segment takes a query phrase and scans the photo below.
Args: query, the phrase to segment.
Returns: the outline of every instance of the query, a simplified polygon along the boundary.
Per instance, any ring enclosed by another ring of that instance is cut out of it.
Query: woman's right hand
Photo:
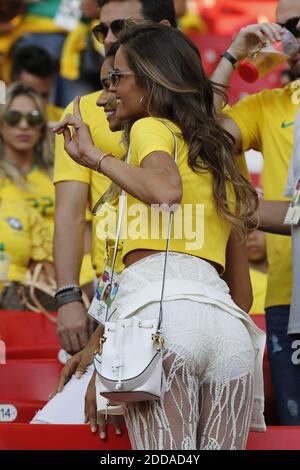
[[[94,372],[89,383],[86,393],[85,398],[85,414],[86,422],[89,423],[92,434],[98,431],[100,439],[103,440],[107,438],[107,425],[108,423],[105,418],[105,415],[98,412],[97,410],[96,387],[95,382],[96,376],[96,372]],[[111,419],[113,425],[117,436],[122,436],[122,430],[120,425],[120,421],[123,418],[119,416],[112,416]]]
[[[85,372],[88,366],[93,363],[94,352],[94,348],[88,345],[87,346],[70,358],[65,365],[62,370],[57,384],[54,390],[50,394],[48,398],[49,400],[53,398],[56,394],[61,392],[66,384],[71,378],[75,374],[76,379],[80,379]]]
[[[52,130],[57,134],[63,134],[64,140],[64,149],[75,162],[94,170],[101,154],[101,151],[94,146],[93,139],[88,125],[83,121],[80,109],[80,97],[78,96],[74,98],[73,107],[73,114],[67,114],[62,121],[55,125]]]

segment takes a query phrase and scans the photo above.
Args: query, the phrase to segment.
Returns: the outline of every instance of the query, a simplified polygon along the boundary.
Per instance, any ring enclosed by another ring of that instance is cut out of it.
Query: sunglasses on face
[[[103,90],[107,91],[110,88],[111,84],[111,80],[109,76],[108,76],[101,78],[101,82]]]
[[[300,36],[300,29],[297,29],[297,26],[300,20],[300,15],[299,17],[295,17],[291,18],[284,24],[281,24],[279,25],[285,28],[290,32],[297,38],[299,38]]]
[[[111,86],[115,87],[119,84],[121,79],[126,76],[133,75],[135,75],[134,72],[128,71],[122,71],[124,72],[117,70],[111,70],[109,73],[109,77],[111,82]]]
[[[110,28],[114,36],[118,38],[119,36],[122,32],[124,28],[125,23],[126,19],[116,19],[110,23],[110,25],[105,24],[107,23],[101,23],[95,26],[92,31],[95,37],[98,42],[103,43],[108,34]]]
[[[18,111],[10,110],[9,110],[4,113],[3,118],[3,119],[9,126],[13,127],[18,125],[22,119],[24,117],[27,123],[30,127],[34,127],[39,126],[44,123],[44,119],[41,113],[37,110],[26,113],[22,113]]]

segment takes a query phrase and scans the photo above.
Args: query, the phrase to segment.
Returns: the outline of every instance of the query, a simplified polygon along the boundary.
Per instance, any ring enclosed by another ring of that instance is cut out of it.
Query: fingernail
[[[91,428],[92,433],[95,433],[97,431],[97,427],[94,425],[92,425]]]
[[[78,379],[80,379],[82,375],[82,372],[78,371],[75,373],[75,377]]]
[[[106,439],[106,433],[105,432],[101,432],[100,434],[100,438],[102,439]]]

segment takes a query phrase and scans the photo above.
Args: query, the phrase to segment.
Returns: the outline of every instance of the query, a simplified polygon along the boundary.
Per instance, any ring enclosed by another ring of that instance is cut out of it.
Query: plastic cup
[[[267,42],[264,46],[259,45],[254,48],[249,56],[244,60],[240,62],[237,69],[240,76],[243,80],[249,83],[253,83],[258,79],[262,78],[281,64],[288,60],[292,56],[299,51],[299,45],[294,35],[285,29],[281,40],[274,43]]]

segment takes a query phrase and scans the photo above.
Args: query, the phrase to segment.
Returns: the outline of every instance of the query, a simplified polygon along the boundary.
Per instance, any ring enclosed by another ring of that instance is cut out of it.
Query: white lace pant
[[[248,435],[253,399],[254,350],[248,331],[242,321],[215,306],[186,300],[177,300],[164,303],[163,332],[166,343],[163,366],[164,374],[161,400],[129,404],[126,410],[125,419],[133,449],[170,450],[225,449],[245,449]],[[158,311],[158,303],[153,303],[139,310],[137,314],[143,318],[152,318]]]

